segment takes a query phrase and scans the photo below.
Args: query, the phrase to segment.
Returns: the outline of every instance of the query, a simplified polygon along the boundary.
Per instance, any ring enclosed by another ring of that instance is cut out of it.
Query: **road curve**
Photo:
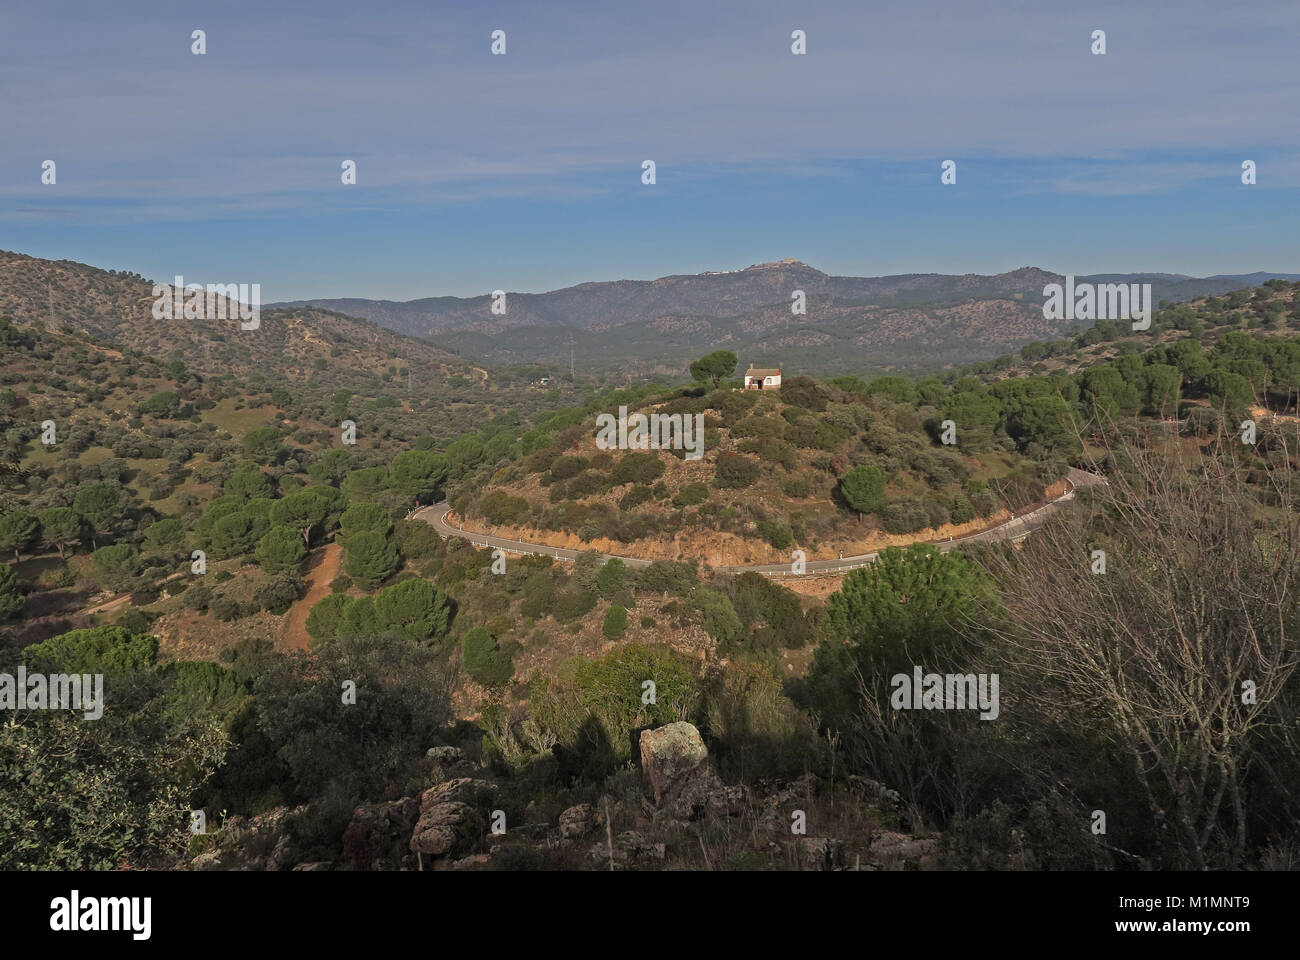
[[[1062,495],[1034,510],[977,533],[954,539],[939,541],[919,541],[932,543],[944,552],[965,542],[984,541],[1020,540],[1041,527],[1049,516],[1058,511],[1073,498],[1076,487],[1104,484],[1105,480],[1093,474],[1070,467],[1067,477],[1067,489]],[[451,509],[449,504],[443,502],[414,510],[407,519],[420,519],[430,524],[444,537],[459,537],[476,546],[498,548],[508,553],[542,555],[564,560],[575,560],[581,555],[581,551],[490,535],[447,524],[446,518]],[[806,572],[797,574],[792,571],[792,564],[722,565],[711,568],[717,572],[735,574],[754,572],[770,577],[796,578],[838,573],[867,565],[877,559],[878,551],[840,559],[810,560],[805,562]],[[600,554],[605,560],[619,559],[630,567],[647,567],[651,560],[608,554]]]

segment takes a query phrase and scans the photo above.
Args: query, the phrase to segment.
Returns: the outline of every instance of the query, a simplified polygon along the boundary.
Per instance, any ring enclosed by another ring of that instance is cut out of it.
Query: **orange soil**
[[[311,608],[330,593],[330,583],[339,573],[342,556],[342,546],[332,542],[314,558],[305,578],[308,584],[308,589],[305,595],[291,607],[285,619],[281,635],[282,646],[287,645],[290,649],[309,650],[311,638],[306,629],[306,621]]]

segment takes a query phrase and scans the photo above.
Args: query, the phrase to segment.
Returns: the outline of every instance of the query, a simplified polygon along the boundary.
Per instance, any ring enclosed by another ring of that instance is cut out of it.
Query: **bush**
[[[511,657],[499,649],[491,634],[484,627],[475,627],[462,638],[461,648],[463,665],[467,673],[476,681],[486,686],[492,687],[504,685],[510,680],[514,672]]]
[[[768,542],[772,546],[777,549],[784,549],[790,546],[793,541],[791,532],[785,524],[778,520],[765,520],[758,524],[759,532]]]
[[[635,453],[627,453],[615,466],[611,475],[613,485],[620,485],[633,482],[644,485],[649,485],[658,479],[666,469],[656,454]]]
[[[585,615],[595,608],[598,598],[596,593],[578,589],[570,589],[562,592],[556,597],[552,613],[556,620],[563,623],[576,620]]]
[[[729,453],[722,455],[719,459],[716,470],[716,486],[723,488],[743,488],[751,486],[759,477],[760,469],[757,463],[742,455]]]
[[[297,577],[275,577],[259,586],[254,593],[254,603],[260,608],[277,615],[283,615],[298,598],[301,582]]]
[[[638,484],[633,486],[619,501],[619,508],[623,511],[631,511],[652,498],[651,489],[647,486]]]
[[[886,532],[893,534],[912,533],[926,528],[929,522],[929,518],[925,505],[916,497],[903,497],[886,504],[878,510],[878,514],[881,526]]]
[[[811,492],[811,486],[807,479],[801,476],[795,475],[786,479],[783,485],[783,491],[789,497],[796,499],[800,499],[807,498]]]
[[[240,606],[232,597],[222,595],[213,599],[209,605],[209,610],[218,621],[231,621],[240,617]]]
[[[617,640],[622,638],[626,631],[627,625],[627,611],[624,607],[616,605],[610,607],[606,612],[602,627],[603,635],[610,640]]]
[[[698,505],[706,501],[709,496],[709,490],[705,484],[697,482],[685,484],[672,500],[673,504],[680,508]]]

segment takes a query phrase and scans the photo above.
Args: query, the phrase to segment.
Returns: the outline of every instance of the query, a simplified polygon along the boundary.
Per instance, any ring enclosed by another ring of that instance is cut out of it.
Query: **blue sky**
[[[261,282],[264,300],[344,296],[396,298],[544,290],[592,279],[649,278],[797,257],[833,274],[1000,272],[1029,264],[1063,272],[1300,272],[1296,219],[1300,206],[1300,72],[1294,64],[1300,4],[996,2],[579,2],[319,3],[41,3],[8,12],[1,40],[0,248],[201,282]],[[358,162],[358,185],[339,184],[341,160]],[[808,55],[790,54],[792,29],[807,31]],[[507,31],[507,55],[489,54],[492,30]],[[1240,184],[1241,160],[1258,163],[1258,184]],[[940,163],[957,161],[957,185],[940,185]],[[193,29],[207,31],[207,55],[189,53]],[[40,184],[41,161],[57,161],[57,185]],[[1108,54],[1090,54],[1092,30],[1106,30]],[[640,184],[642,160],[657,162],[657,184]]]

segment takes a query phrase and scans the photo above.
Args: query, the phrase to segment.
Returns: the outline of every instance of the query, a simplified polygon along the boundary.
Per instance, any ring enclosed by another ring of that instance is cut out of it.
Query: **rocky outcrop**
[[[420,800],[418,817],[411,835],[409,846],[411,851],[428,856],[439,857],[457,854],[465,851],[484,835],[486,827],[486,812],[478,801],[484,793],[495,791],[496,786],[486,781],[469,778],[457,778],[437,785],[425,791]]]
[[[589,852],[589,858],[593,863],[607,867],[611,860],[617,867],[664,860],[667,845],[661,842],[654,842],[643,833],[636,831],[625,831],[614,838],[612,845],[608,842],[594,844]]]
[[[665,797],[683,784],[709,756],[697,728],[690,723],[675,722],[656,729],[643,731],[640,737],[641,768],[651,789],[656,806],[661,806]]]
[[[726,785],[721,780],[708,757],[708,753],[697,728],[687,722],[677,722],[652,730],[643,731],[640,740],[641,768],[653,799],[654,807],[669,818],[679,820],[695,820],[706,814],[717,816],[736,816],[743,811],[747,798],[744,787]]]
[[[413,796],[393,802],[357,807],[342,839],[344,860],[352,870],[381,870],[410,869],[409,840],[420,812],[419,802]]]
[[[568,808],[560,814],[558,822],[558,829],[561,839],[578,839],[593,831],[598,825],[598,818],[590,804],[580,804]]]

